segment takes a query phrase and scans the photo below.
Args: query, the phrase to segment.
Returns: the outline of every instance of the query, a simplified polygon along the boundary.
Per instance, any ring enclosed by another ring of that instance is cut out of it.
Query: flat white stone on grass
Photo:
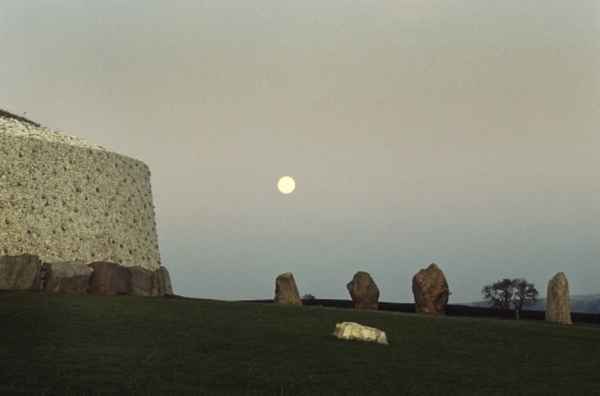
[[[380,343],[380,344],[389,345],[385,332],[376,328],[367,326],[354,322],[342,322],[336,324],[336,328],[333,334],[339,339],[356,340]]]

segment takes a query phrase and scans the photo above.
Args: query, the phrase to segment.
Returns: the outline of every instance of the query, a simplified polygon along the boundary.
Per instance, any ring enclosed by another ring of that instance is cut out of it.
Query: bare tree
[[[486,300],[492,303],[494,307],[504,309],[511,309],[511,305],[515,312],[517,321],[520,317],[520,313],[524,306],[534,304],[537,300],[538,292],[533,284],[522,278],[511,279],[505,278],[492,284],[484,286],[482,290],[482,294]]]

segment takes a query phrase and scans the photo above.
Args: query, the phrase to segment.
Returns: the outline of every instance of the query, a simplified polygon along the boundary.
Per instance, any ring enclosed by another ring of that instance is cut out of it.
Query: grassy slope
[[[433,318],[412,314],[370,312],[318,307],[301,307],[202,300],[133,297],[57,296],[23,292],[5,292],[0,295],[0,395],[15,392],[58,394],[109,393],[169,394],[182,393],[216,395],[254,394],[259,395],[343,395],[490,395],[494,394],[529,395],[600,395],[600,328],[563,327],[537,322],[458,318]],[[391,346],[338,340],[331,335],[336,322],[355,321],[386,330]]]

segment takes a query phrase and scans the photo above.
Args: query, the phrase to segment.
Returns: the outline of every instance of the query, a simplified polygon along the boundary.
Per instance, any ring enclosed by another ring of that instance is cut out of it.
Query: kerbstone
[[[90,279],[88,292],[91,294],[104,295],[122,295],[131,294],[131,273],[128,268],[115,263],[107,262],[95,262],[88,265],[94,270]]]
[[[143,268],[139,266],[133,266],[128,268],[131,275],[131,294],[136,295],[145,296],[160,295],[157,293],[153,293],[154,286],[156,282],[157,271],[150,271]]]
[[[157,270],[156,270],[154,274],[155,283],[155,288],[153,291],[152,295],[164,296],[165,295],[174,295],[173,290],[169,272],[166,267],[162,266]]]
[[[48,267],[48,272],[44,290],[51,293],[78,294],[86,294],[88,290],[90,278],[93,272],[92,268],[82,263],[70,262],[64,263],[52,263],[46,264]]]
[[[14,256],[0,256],[0,290],[4,289],[11,290],[31,290],[40,288],[40,279],[39,277],[42,264],[38,256],[27,254]]]

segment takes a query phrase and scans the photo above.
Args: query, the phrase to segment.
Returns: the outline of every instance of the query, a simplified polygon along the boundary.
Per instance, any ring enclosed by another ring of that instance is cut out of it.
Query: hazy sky
[[[412,302],[411,279],[416,271],[434,261],[445,271],[455,303],[480,299],[481,286],[504,277],[527,277],[545,295],[547,281],[558,271],[566,272],[573,294],[600,293],[600,1],[584,0],[445,0],[159,1],[0,1],[0,107],[146,162],[151,170],[162,261],[170,271],[176,294],[221,299],[272,298],[277,274],[293,271],[301,294],[311,293],[320,298],[349,298],[345,285],[358,269],[370,272],[381,290],[381,301]],[[276,191],[276,180],[285,174],[296,178],[297,191],[285,196]]]

